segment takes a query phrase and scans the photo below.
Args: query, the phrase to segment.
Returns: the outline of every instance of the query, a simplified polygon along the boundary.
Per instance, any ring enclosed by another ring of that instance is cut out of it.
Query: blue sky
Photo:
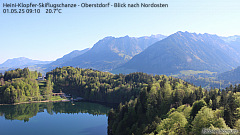
[[[1,0],[0,5],[0,35],[1,44],[0,48],[1,52],[0,63],[2,63],[8,59],[19,57],[25,57],[38,60],[54,60],[74,50],[79,50],[93,46],[97,41],[107,36],[119,37],[128,35],[133,37],[148,36],[155,34],[169,35],[179,31],[187,31],[191,32],[216,34],[222,36],[240,35],[240,28],[239,24],[240,20],[240,1],[236,0],[151,0],[153,1],[145,0],[111,0],[111,3],[117,2],[134,3],[139,3],[143,2],[148,3],[164,3],[169,4],[169,8],[86,8],[64,9],[62,14],[47,14],[43,13],[39,14],[3,14],[2,9],[3,3],[18,3],[22,2],[27,3],[31,2],[36,3],[42,2],[61,3],[75,3],[80,4],[84,2],[91,3],[106,3],[110,1],[102,0]],[[45,8],[40,11],[44,12]]]

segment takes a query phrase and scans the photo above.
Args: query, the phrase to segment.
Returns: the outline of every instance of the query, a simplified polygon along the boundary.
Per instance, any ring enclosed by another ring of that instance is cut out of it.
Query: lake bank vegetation
[[[37,72],[38,71],[29,71],[28,67],[23,69],[18,69],[7,71],[2,75],[0,77],[1,82],[0,83],[0,104],[14,104],[30,102],[38,102],[64,100],[54,97],[52,97],[52,93],[53,85],[54,85],[50,79],[42,80],[41,81],[37,80],[39,78],[37,77],[42,77],[42,74]]]

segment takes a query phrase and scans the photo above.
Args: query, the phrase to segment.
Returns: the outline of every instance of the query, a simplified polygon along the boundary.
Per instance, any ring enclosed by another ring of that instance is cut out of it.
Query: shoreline
[[[118,106],[120,104],[118,103],[110,103],[102,101],[89,100],[83,99],[75,101],[73,100],[66,99],[64,100],[53,101],[51,100],[39,101],[35,101],[23,102],[11,104],[0,104],[0,106],[8,105],[12,105],[25,104],[36,103],[40,103],[55,102],[71,102],[69,101],[78,102],[85,102],[96,103],[104,105],[108,104],[112,104],[114,106],[110,106],[114,108]]]
[[[64,100],[54,101],[50,100],[47,100],[43,101],[35,101],[23,102],[11,104],[0,104],[0,106],[3,105],[15,105],[22,104],[26,104],[29,103],[27,104],[32,103],[38,103],[51,102],[68,102],[71,100]]]

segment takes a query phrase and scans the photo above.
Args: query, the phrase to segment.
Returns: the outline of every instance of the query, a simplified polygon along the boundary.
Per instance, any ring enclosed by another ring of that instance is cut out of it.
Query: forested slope
[[[123,105],[121,103],[118,108],[119,109],[111,110],[109,114],[108,125],[108,135],[129,135],[152,134],[167,135],[171,134],[174,135],[191,134],[198,135],[202,133],[203,128],[207,128],[215,130],[222,129],[240,129],[240,85],[234,87],[232,86],[221,91],[218,89],[213,89],[209,91],[205,91],[200,88],[188,89],[188,86],[178,85],[177,87],[169,83],[157,90],[158,82],[144,89],[140,92],[140,96],[134,100],[131,100]]]
[[[41,73],[37,73],[36,71],[29,71],[28,67],[23,69],[17,69],[9,71],[4,72],[4,76],[0,76],[1,81],[0,88],[0,103],[8,104],[24,102],[33,101],[37,101],[46,100],[51,98],[52,88],[53,85],[50,80],[46,80],[46,87],[39,88],[39,84],[37,80],[38,76],[41,76]]]

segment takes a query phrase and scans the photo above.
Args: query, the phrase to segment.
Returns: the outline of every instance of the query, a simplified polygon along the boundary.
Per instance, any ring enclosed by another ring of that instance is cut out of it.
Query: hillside
[[[119,65],[123,64],[132,58],[132,57],[141,52],[149,46],[158,41],[166,37],[162,35],[157,35],[155,36],[145,37],[141,37],[137,38],[128,36],[116,38],[114,37],[107,37],[99,41],[87,52],[82,55],[76,57],[69,61],[62,64],[62,66],[71,66],[83,68],[90,68],[99,70],[104,71],[108,71],[119,66]]]
[[[236,36],[222,37],[222,39],[227,43],[234,49],[238,52],[240,52],[240,36],[234,35]]]
[[[156,43],[149,47],[141,53],[133,57],[130,61],[123,65],[115,69],[111,72],[116,73],[143,72],[147,73],[160,74],[174,74],[178,73],[183,70],[189,70],[202,71],[207,70],[213,72],[222,72],[233,69],[239,65],[240,56],[238,52],[231,47],[224,41],[216,35],[204,34],[200,34],[185,32],[178,32],[173,34],[166,38]]]
[[[60,66],[64,63],[73,59],[73,58],[83,54],[90,50],[90,48],[85,48],[87,49],[79,50],[75,50],[65,55],[61,58],[57,59],[57,60],[43,66],[47,69],[44,71],[49,71],[55,68]]]
[[[220,80],[227,80],[233,82],[240,83],[240,67],[236,67],[238,68],[222,73],[218,75],[217,74],[217,79]]]

